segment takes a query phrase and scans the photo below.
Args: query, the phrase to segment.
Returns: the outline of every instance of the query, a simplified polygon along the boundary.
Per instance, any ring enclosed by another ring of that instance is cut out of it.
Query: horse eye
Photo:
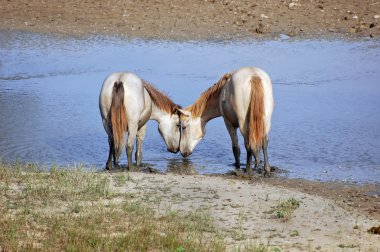
[[[182,126],[182,130],[185,130],[186,128],[186,126]]]

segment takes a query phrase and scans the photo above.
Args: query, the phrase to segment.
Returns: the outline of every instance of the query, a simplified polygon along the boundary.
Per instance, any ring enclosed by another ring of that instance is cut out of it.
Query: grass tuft
[[[294,211],[300,206],[300,201],[297,200],[293,198],[288,199],[288,200],[281,202],[276,206],[269,211],[268,211],[264,213],[272,214],[274,213],[276,217],[276,218],[280,219],[284,222],[286,222],[290,220],[292,216]]]

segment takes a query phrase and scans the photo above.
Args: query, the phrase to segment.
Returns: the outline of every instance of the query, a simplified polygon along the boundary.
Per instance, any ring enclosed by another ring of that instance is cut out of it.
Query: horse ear
[[[178,108],[176,112],[177,112],[177,113],[180,117],[183,116],[189,117],[191,114],[192,113],[186,110],[180,109]]]

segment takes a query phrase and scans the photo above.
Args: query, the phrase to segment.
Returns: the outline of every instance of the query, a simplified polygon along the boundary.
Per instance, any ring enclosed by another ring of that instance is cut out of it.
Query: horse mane
[[[154,104],[162,110],[172,115],[176,113],[178,109],[182,107],[178,105],[173,102],[168,96],[161,92],[152,85],[149,83],[143,80],[143,85],[149,94]]]
[[[230,78],[232,74],[231,73],[227,73],[222,76],[219,81],[202,93],[200,96],[188,109],[192,114],[192,116],[196,117],[200,117],[202,113],[205,109],[209,100],[220,94],[220,92],[222,88],[226,83],[229,78]]]

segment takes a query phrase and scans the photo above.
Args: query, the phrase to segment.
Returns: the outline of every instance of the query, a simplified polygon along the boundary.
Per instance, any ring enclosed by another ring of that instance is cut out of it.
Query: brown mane
[[[162,110],[168,112],[166,113],[175,114],[177,111],[177,109],[181,108],[181,107],[173,102],[169,97],[158,90],[153,86],[149,83],[145,81],[143,81],[144,88],[146,89],[150,96],[154,104]]]
[[[232,73],[228,73],[223,75],[219,81],[202,93],[200,97],[187,109],[191,112],[193,117],[200,117],[202,113],[206,107],[209,100],[214,97],[220,94],[221,88],[226,84],[227,80],[231,77]]]

